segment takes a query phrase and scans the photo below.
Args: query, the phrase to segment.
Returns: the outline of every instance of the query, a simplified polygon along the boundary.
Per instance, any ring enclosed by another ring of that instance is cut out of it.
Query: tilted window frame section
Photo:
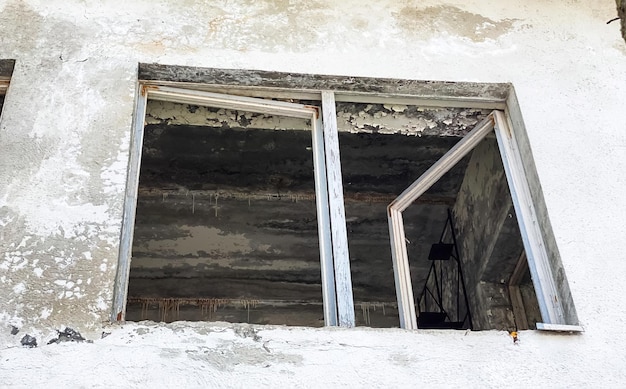
[[[418,329],[409,266],[408,253],[402,214],[415,200],[425,192],[457,163],[468,154],[491,132],[495,133],[519,226],[522,239],[543,323],[536,323],[537,329],[579,332],[583,329],[579,326],[568,324],[555,279],[549,266],[548,252],[544,243],[538,220],[516,140],[513,136],[504,112],[495,109],[399,196],[388,207],[388,217],[396,290],[401,328]]]
[[[325,325],[354,327],[354,310],[342,186],[335,101],[362,103],[402,104],[438,108],[452,107],[490,109],[495,110],[403,193],[388,208],[390,235],[401,328],[417,329],[402,220],[402,211],[488,134],[495,132],[520,229],[525,250],[543,321],[535,327],[540,330],[580,332],[577,315],[561,262],[515,92],[511,84],[464,83],[330,76],[255,71],[140,64],[139,69],[140,80],[131,147],[119,262],[113,306],[112,321],[124,319],[129,271],[146,103],[149,98],[222,108],[237,108],[255,112],[286,115],[305,112],[311,119],[315,174],[318,219]],[[269,100],[274,98],[321,101],[321,119],[319,108]]]

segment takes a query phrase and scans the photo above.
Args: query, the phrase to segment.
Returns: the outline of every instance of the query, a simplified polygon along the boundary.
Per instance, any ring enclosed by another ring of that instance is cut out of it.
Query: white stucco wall
[[[502,386],[538,374],[555,386],[592,383],[625,380],[626,352],[621,344],[620,330],[626,323],[624,239],[626,231],[626,122],[623,115],[626,104],[626,44],[621,40],[618,23],[604,24],[616,14],[613,0],[491,2],[486,0],[452,1],[269,1],[137,1],[117,2],[0,0],[0,58],[17,60],[0,123],[0,326],[14,325],[44,337],[65,324],[94,334],[109,317],[117,257],[137,68],[138,62],[310,73],[452,81],[513,82],[517,92],[554,231],[584,334],[577,337],[529,333],[520,346],[493,354],[499,360],[511,357],[515,362],[510,376],[504,375],[489,384]],[[411,352],[419,353],[420,348],[453,349],[436,357],[457,374],[450,374],[451,383],[463,384],[463,375],[472,373],[474,357],[481,366],[489,363],[494,349],[500,347],[501,333],[480,333],[480,341],[460,342],[457,333],[441,332],[426,336],[410,334]],[[294,345],[310,336],[307,330],[288,332]],[[399,347],[405,343],[404,333],[394,332],[385,339]],[[346,332],[340,335],[358,341],[362,331]],[[337,370],[350,363],[350,358],[337,358]],[[407,359],[408,364],[418,370],[421,359]],[[314,332],[324,338],[324,330]]]

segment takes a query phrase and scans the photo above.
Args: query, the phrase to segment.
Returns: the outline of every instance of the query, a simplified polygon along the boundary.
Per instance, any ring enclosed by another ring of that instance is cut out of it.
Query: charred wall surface
[[[321,325],[321,286],[310,123],[304,120],[150,100],[148,107],[148,124],[145,128],[129,292],[129,319],[148,318],[147,310],[162,312],[167,299],[193,305],[212,304],[213,310],[185,310],[182,318],[198,320],[242,320],[251,312],[256,323]],[[489,111],[457,108],[429,108],[401,105],[339,103],[337,113],[353,289],[359,323],[374,326],[398,326],[386,206],[440,158]],[[461,183],[475,176],[466,172],[470,157],[466,157],[431,188],[404,215],[411,265],[411,273],[416,293],[422,290],[429,269],[428,252],[432,243],[437,242],[449,208],[467,206],[467,200],[461,205],[456,204],[459,191],[466,196]],[[484,233],[500,237],[503,244],[497,247],[485,241],[477,242],[495,253],[490,269],[501,279],[507,250],[513,250],[500,222],[485,212],[483,216],[492,228]],[[480,299],[473,288],[474,309],[484,311],[492,307],[486,303],[492,295]],[[464,264],[472,274],[483,274],[485,265],[473,259]],[[500,317],[475,328],[507,327]],[[506,185],[501,165],[494,168],[500,184]],[[253,302],[253,307],[243,303],[244,312],[238,312],[232,301]],[[304,315],[288,315],[290,307]],[[491,202],[475,212],[481,213],[491,206]],[[463,234],[471,234],[472,228],[463,228]],[[473,190],[483,190],[482,185],[476,183]],[[379,306],[377,313],[366,308]]]
[[[282,324],[288,304],[303,312],[302,321],[291,316],[289,324],[320,325],[321,287],[310,124],[304,120],[155,101],[150,101],[144,138],[129,294],[129,318],[139,319],[138,305],[131,302],[171,298],[222,302],[219,311],[224,313],[231,301],[254,301],[253,318],[256,322]],[[360,325],[398,326],[386,212],[387,204],[424,172],[489,112],[472,109],[427,109],[415,107],[339,103],[338,108],[339,134],[353,285]],[[454,203],[468,161],[464,160],[430,190],[407,215],[407,231],[412,240],[411,251],[415,258],[414,277],[418,284],[423,281],[425,262],[419,261],[438,232],[438,225],[447,208]],[[210,319],[197,310],[186,314],[185,318]],[[234,309],[232,315],[221,319],[242,320]],[[386,304],[385,315],[381,315],[382,304]]]

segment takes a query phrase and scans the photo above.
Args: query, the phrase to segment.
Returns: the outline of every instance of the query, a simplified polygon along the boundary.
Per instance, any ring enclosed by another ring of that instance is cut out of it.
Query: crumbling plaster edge
[[[416,329],[410,330],[398,328],[375,328],[362,326],[351,328],[324,326],[320,327],[292,326],[282,325],[266,325],[245,323],[176,321],[167,323],[150,321],[125,321],[104,323],[100,327],[92,329],[70,328],[84,337],[87,344],[97,342],[113,334],[123,335],[132,329],[143,328],[155,328],[168,329],[175,333],[179,330],[188,331],[200,331],[208,333],[217,333],[231,332],[235,334],[245,334],[244,339],[249,334],[262,336],[266,340],[279,340],[284,336],[291,337],[292,334],[306,334],[314,337],[320,335],[331,340],[333,335],[340,335],[354,341],[348,344],[340,343],[345,346],[358,346],[360,333],[379,333],[383,335],[396,336],[421,342],[429,343],[438,339],[449,341],[459,341],[473,343],[477,343],[486,338],[493,340],[500,339],[501,346],[520,346],[537,344],[554,339],[570,342],[579,342],[585,340],[581,332],[565,332],[530,330],[511,332],[500,330],[483,330],[479,331],[465,330],[448,330]],[[14,335],[10,335],[11,327],[5,328],[0,336],[0,350],[17,347],[28,347],[20,345],[20,341],[26,334],[36,339],[38,348],[51,346],[55,347],[54,339],[68,327],[63,325],[57,328],[41,329],[34,329],[18,328],[19,332]]]

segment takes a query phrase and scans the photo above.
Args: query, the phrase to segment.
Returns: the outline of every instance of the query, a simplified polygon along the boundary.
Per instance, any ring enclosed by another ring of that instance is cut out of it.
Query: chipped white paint
[[[220,127],[225,125],[231,128],[241,127],[258,128],[280,130],[303,130],[310,131],[310,121],[308,120],[282,116],[221,109],[162,101],[150,100],[147,105],[146,124],[157,124],[161,123],[212,126]]]
[[[42,309],[40,314],[40,318],[45,320],[46,319],[50,316],[53,310],[54,309],[46,307]]]
[[[0,121],[0,301],[0,323],[52,336],[54,329],[71,323],[99,334],[101,322],[109,318],[118,248],[136,77],[137,62],[232,68],[248,68],[292,72],[457,81],[510,82],[515,86],[555,235],[585,335],[574,337],[531,333],[514,347],[505,334],[491,332],[464,336],[454,332],[397,333],[385,330],[368,337],[364,331],[334,331],[280,330],[267,337],[302,353],[306,368],[288,365],[292,376],[267,368],[242,370],[230,360],[222,365],[233,370],[214,372],[228,383],[237,378],[256,385],[366,385],[377,382],[373,374],[382,370],[408,379],[400,384],[430,386],[515,386],[519,381],[538,386],[586,386],[591,378],[597,386],[616,387],[622,383],[626,353],[614,332],[626,324],[623,276],[626,272],[622,249],[626,177],[626,133],[622,114],[626,101],[626,49],[616,23],[604,24],[615,15],[614,1],[583,0],[566,4],[536,0],[494,3],[486,1],[330,1],[283,3],[215,0],[210,7],[199,4],[139,0],[119,5],[52,0],[47,2],[0,0],[0,36],[7,38],[0,46],[0,58],[16,58],[17,62]],[[81,300],[66,300],[65,289],[52,281],[84,279]],[[9,349],[10,354],[29,351],[20,367],[45,358],[45,351]],[[45,385],[68,386],[60,374],[43,374]],[[141,376],[142,359],[131,352],[132,379]],[[56,363],[36,362],[57,372],[75,359],[59,358]],[[441,369],[441,365],[461,366],[472,360],[473,369]],[[354,369],[357,354],[362,366],[377,365],[380,369]],[[313,367],[323,354],[325,375]],[[167,370],[185,366],[169,362],[156,365]],[[12,290],[23,281],[27,288],[19,295]],[[184,339],[167,338],[179,349]],[[103,369],[102,365],[86,362],[85,368]],[[357,117],[353,119],[363,127],[371,121]],[[20,374],[17,370],[1,370],[2,374]],[[107,259],[107,272],[97,271]],[[414,129],[428,128],[429,123],[419,123]],[[186,377],[197,377],[199,368]],[[125,362],[129,353],[121,348]]]
[[[22,292],[26,291],[26,286],[24,282],[21,282],[19,283],[13,287],[13,293],[18,294],[18,295],[24,293]]]
[[[126,183],[125,176],[120,176],[119,171],[126,169],[128,161],[128,145],[126,137],[119,138],[119,143],[122,145],[118,151],[117,155],[109,160],[108,163],[103,166],[100,172],[100,179],[102,180],[103,188],[103,192],[108,195],[113,196],[119,194],[119,192],[124,190]]]
[[[96,300],[96,307],[100,310],[106,310],[109,306],[110,308],[110,302],[101,296],[99,296]]]
[[[355,111],[344,104],[338,106],[337,114],[338,120],[337,127],[339,132],[362,133],[400,134],[407,135],[420,136],[426,130],[432,130],[439,126],[448,133],[463,134],[468,131],[491,110],[471,109],[460,109],[426,108],[402,105],[378,105],[368,104],[361,110]],[[152,100],[148,102],[146,124],[190,125],[214,127],[220,128],[225,125],[232,128],[242,127],[272,129],[277,130],[310,130],[310,125],[308,120],[219,109],[176,103]],[[148,155],[153,151],[147,147],[143,152]],[[444,128],[439,123],[445,124],[448,128]],[[268,151],[273,147],[268,145]]]

